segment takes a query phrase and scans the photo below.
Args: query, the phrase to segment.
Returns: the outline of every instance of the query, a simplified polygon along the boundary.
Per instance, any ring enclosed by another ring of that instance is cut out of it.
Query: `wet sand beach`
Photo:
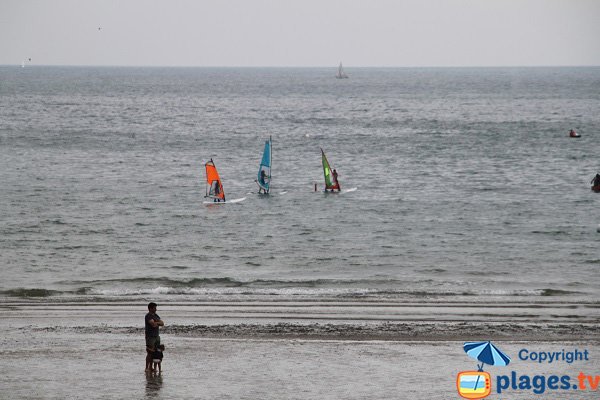
[[[167,324],[160,334],[166,347],[162,374],[145,374],[143,370],[144,350],[143,327],[144,304],[120,302],[91,303],[71,302],[46,304],[41,301],[4,301],[1,306],[6,335],[1,339],[0,356],[7,367],[0,377],[3,399],[121,398],[282,399],[439,399],[458,398],[455,383],[457,372],[476,369],[476,362],[464,353],[461,345],[467,340],[491,340],[514,359],[511,367],[487,367],[491,373],[546,374],[577,376],[581,370],[592,374],[600,370],[600,337],[597,305],[556,303],[479,305],[434,303],[354,302],[233,302],[159,303],[159,314]],[[538,351],[557,351],[586,348],[591,355],[589,360],[570,364],[565,362],[550,364],[518,360],[517,355],[522,348]],[[531,398],[532,391],[513,391],[506,397],[493,393],[491,398]],[[569,399],[588,399],[595,392],[569,391]],[[565,398],[565,391],[546,391],[543,398]]]

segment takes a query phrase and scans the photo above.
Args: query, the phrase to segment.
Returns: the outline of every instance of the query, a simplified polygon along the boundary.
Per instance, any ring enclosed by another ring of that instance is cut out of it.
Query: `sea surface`
[[[590,181],[600,168],[600,68],[347,68],[350,79],[334,79],[336,68],[145,68],[0,66],[0,298],[6,302],[35,298],[51,302],[250,300],[353,300],[446,301],[597,302],[600,295],[600,195],[590,191]],[[206,205],[204,163],[212,158],[220,173],[227,199],[247,198],[238,204]],[[272,193],[259,197],[255,182],[264,142],[271,135],[273,140]],[[323,194],[322,148],[337,171],[343,191],[339,194]],[[567,137],[571,127],[581,134],[580,140]]]

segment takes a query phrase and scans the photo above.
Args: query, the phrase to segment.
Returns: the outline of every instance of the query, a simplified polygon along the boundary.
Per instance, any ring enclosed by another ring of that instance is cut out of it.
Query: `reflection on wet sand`
[[[158,396],[161,389],[162,389],[163,381],[162,374],[160,373],[150,371],[145,373],[146,377],[146,398],[152,398]]]

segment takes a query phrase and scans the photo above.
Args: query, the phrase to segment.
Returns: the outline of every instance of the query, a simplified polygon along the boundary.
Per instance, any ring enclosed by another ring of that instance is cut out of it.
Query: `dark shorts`
[[[155,336],[157,337],[146,337],[146,345],[148,351],[150,351],[148,349],[152,349],[151,351],[154,351],[160,344],[160,336]]]

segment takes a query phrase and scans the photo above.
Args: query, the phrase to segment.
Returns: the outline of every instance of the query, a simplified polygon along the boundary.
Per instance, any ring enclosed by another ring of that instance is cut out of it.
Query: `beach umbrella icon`
[[[478,366],[479,371],[483,371],[483,365],[486,364],[494,366],[506,366],[511,362],[510,358],[489,341],[484,342],[466,342],[463,346],[465,352],[471,357],[476,359],[482,363],[480,367],[478,363]]]
[[[510,358],[489,341],[485,342],[466,342],[463,346],[464,351],[471,357],[476,359],[482,363],[480,367],[478,363],[478,371],[483,371],[483,365],[486,364],[494,366],[507,366],[510,362]],[[474,387],[477,388],[480,377],[478,374]]]

